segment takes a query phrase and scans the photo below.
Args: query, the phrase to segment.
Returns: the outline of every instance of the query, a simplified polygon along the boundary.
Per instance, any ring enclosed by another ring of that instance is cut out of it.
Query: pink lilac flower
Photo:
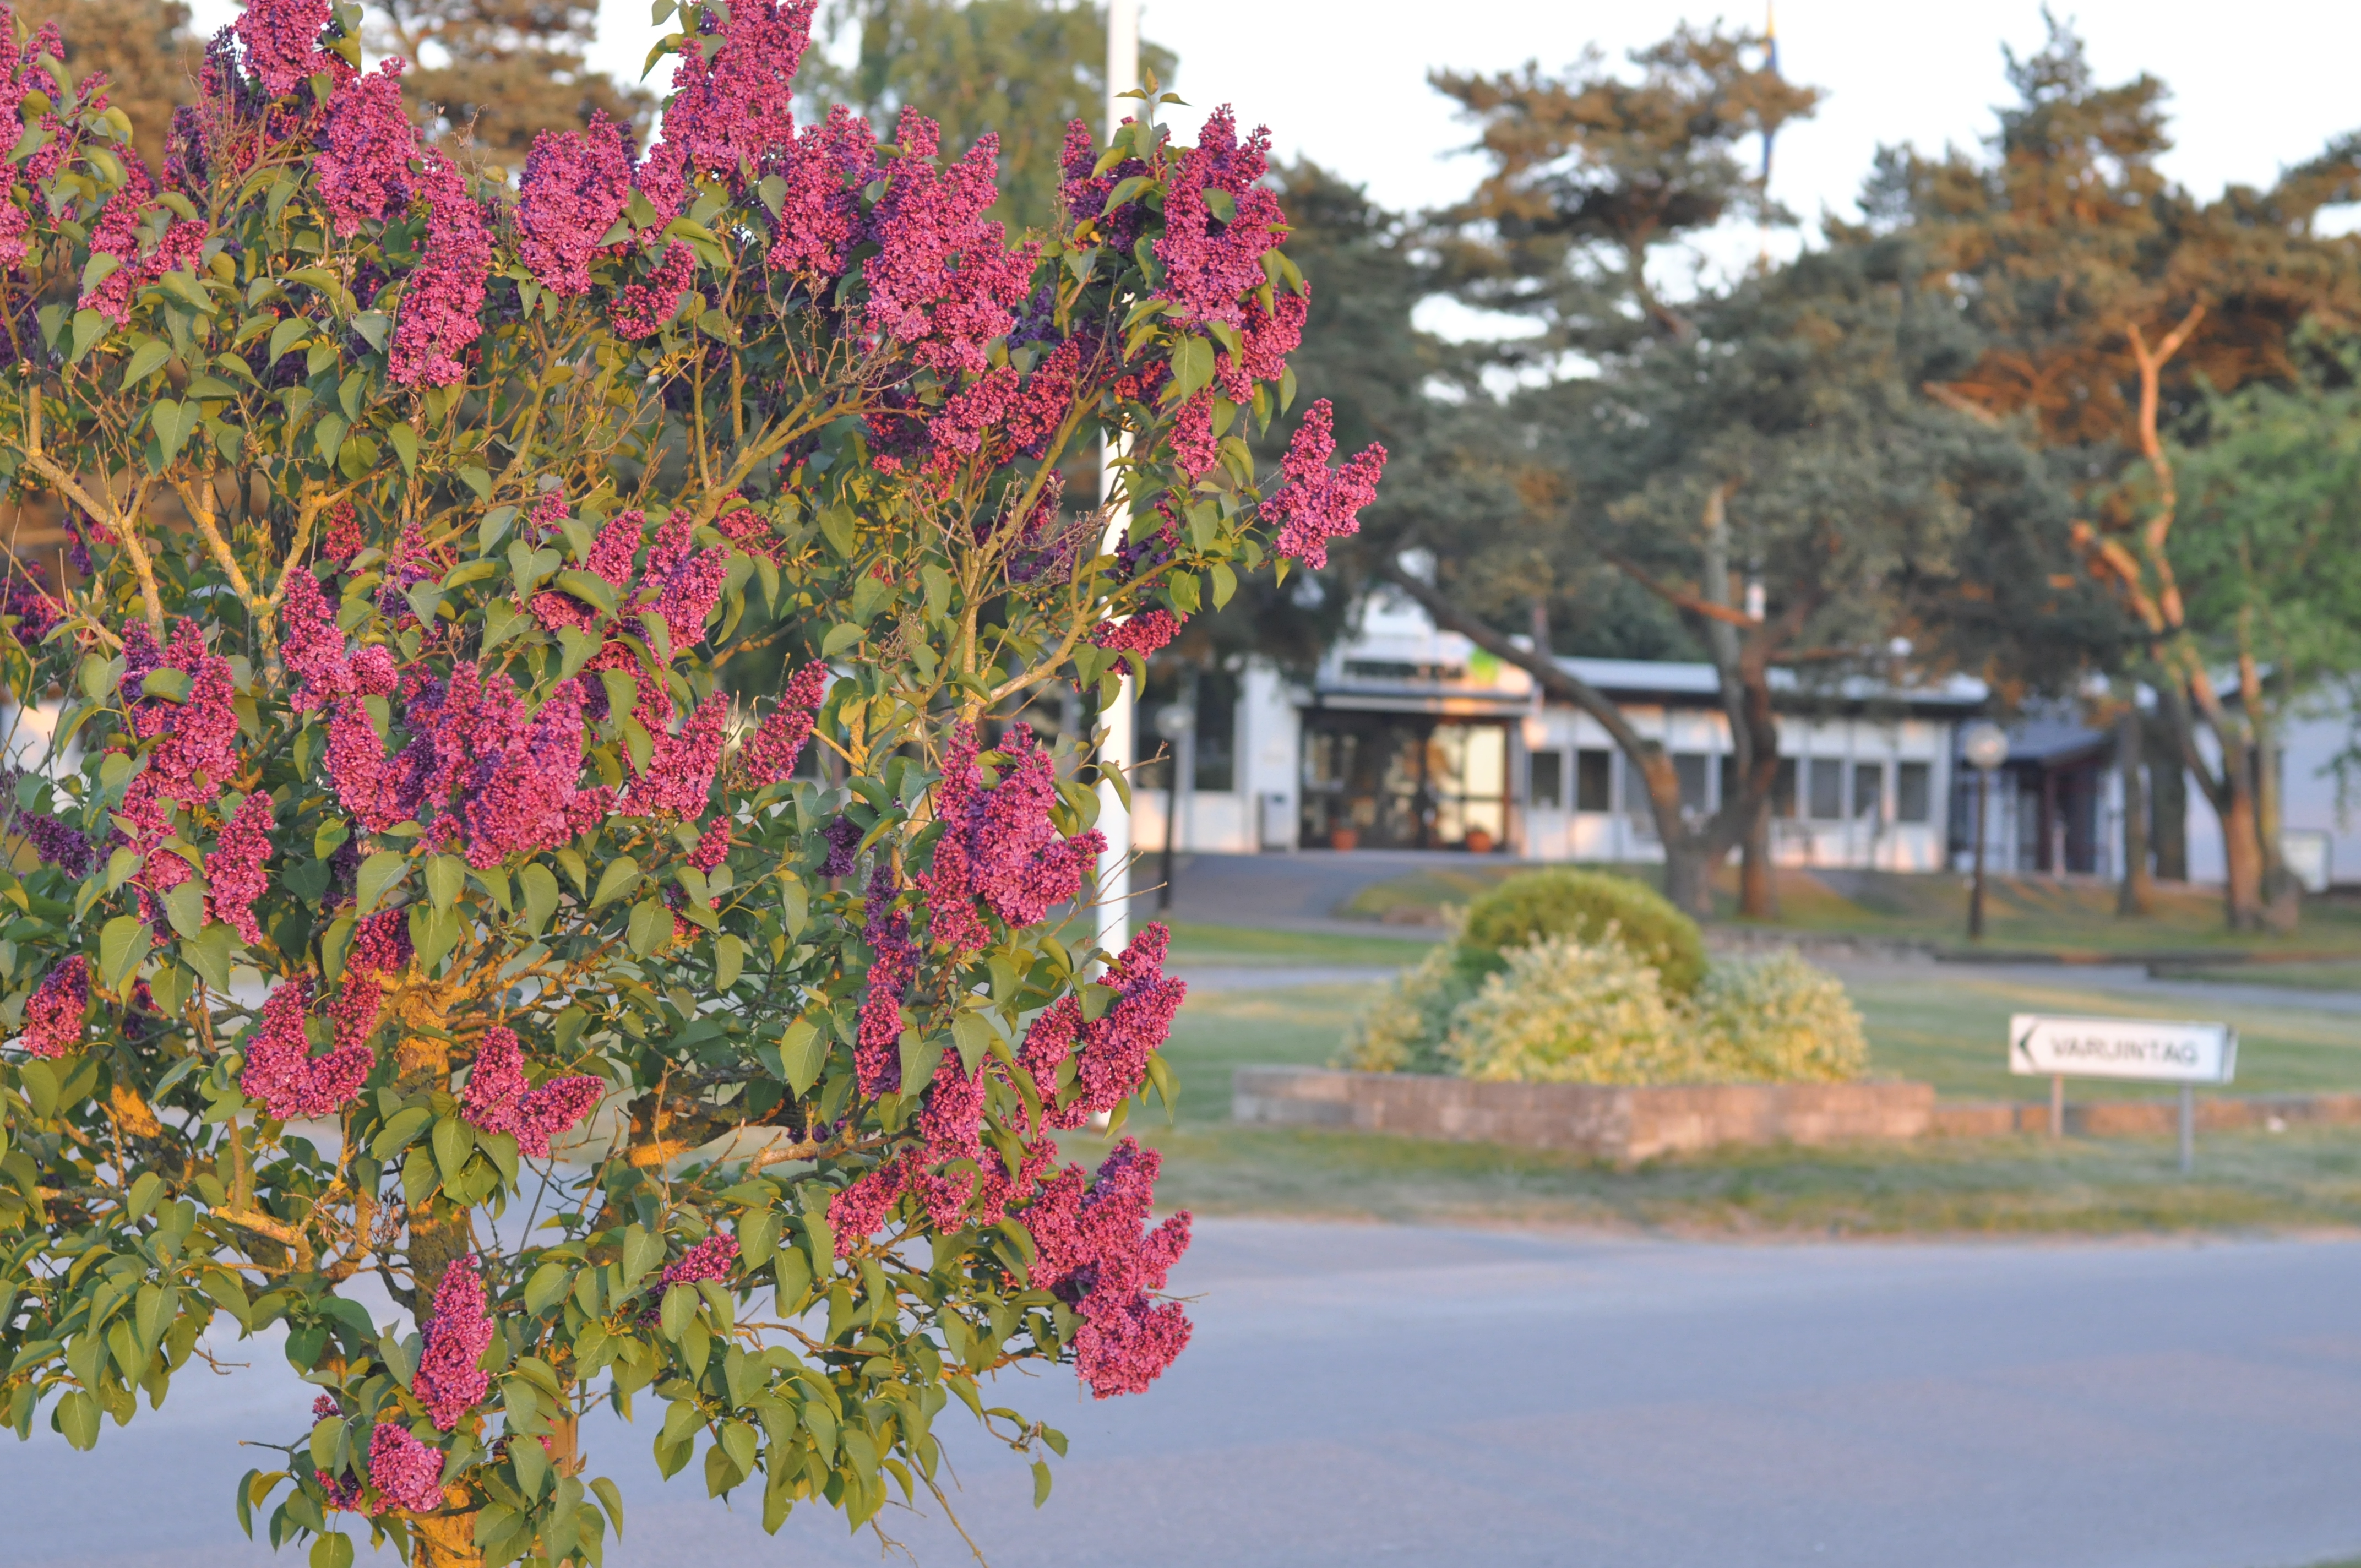
[[[832,676],[825,663],[808,663],[788,679],[778,702],[755,732],[740,744],[734,762],[746,788],[755,789],[790,777],[813,731],[818,708],[823,705]]]
[[[286,95],[316,71],[326,69],[327,55],[316,46],[332,16],[329,0],[252,0],[233,26],[244,49],[247,69],[275,96]]]
[[[406,210],[412,192],[412,162],[419,154],[418,135],[403,106],[399,79],[408,62],[397,56],[382,61],[378,71],[347,82],[334,93],[322,126],[313,164],[320,193],[337,235],[346,237],[357,232],[364,221],[384,222]]]
[[[719,761],[728,699],[719,693],[709,696],[691,716],[676,736],[649,725],[653,747],[648,765],[629,785],[622,798],[622,808],[633,816],[682,818],[703,816]]]
[[[692,1246],[681,1257],[666,1266],[661,1276],[661,1285],[665,1286],[725,1280],[733,1269],[739,1254],[739,1244],[728,1235],[717,1233]]]
[[[761,514],[741,509],[717,519],[712,526],[737,549],[748,554],[777,562],[782,559],[785,543]]]
[[[488,869],[512,856],[558,848],[576,836],[571,812],[583,768],[585,733],[578,682],[563,682],[530,720],[504,681],[484,686],[485,696],[469,740],[470,761],[450,807],[449,822],[471,867]]]
[[[423,1443],[405,1428],[391,1422],[379,1422],[373,1431],[369,1457],[370,1482],[390,1504],[414,1513],[432,1513],[443,1508],[445,1501],[441,1483],[444,1457],[440,1452]]]
[[[695,283],[696,257],[692,248],[684,243],[669,244],[661,263],[644,282],[628,283],[609,312],[618,331],[626,337],[636,339],[653,335],[673,320],[680,309],[682,297]]]
[[[453,1431],[467,1412],[483,1400],[489,1387],[489,1374],[477,1365],[493,1338],[494,1324],[488,1311],[478,1260],[472,1253],[455,1259],[447,1267],[434,1294],[432,1315],[423,1328],[424,1344],[411,1387],[439,1431]]]
[[[485,221],[462,176],[439,149],[429,148],[417,183],[429,209],[429,225],[422,260],[411,275],[401,295],[389,370],[397,385],[450,385],[467,374],[460,356],[475,343],[481,331],[480,317],[494,252]]]
[[[872,333],[898,342],[917,364],[935,370],[981,373],[987,368],[985,344],[1008,331],[1026,295],[1039,244],[1030,241],[1013,252],[1005,247],[1003,226],[982,216],[996,200],[997,137],[987,133],[955,166],[939,172],[933,163],[940,135],[934,121],[906,108],[895,137],[903,150],[888,164],[886,189],[871,218],[879,250],[862,268],[869,292],[864,321]]]
[[[1212,470],[1219,461],[1219,444],[1212,426],[1212,390],[1202,389],[1182,404],[1176,418],[1171,438],[1176,458],[1183,473],[1192,481]]]
[[[374,1054],[365,1046],[339,1047],[324,1057],[313,1058],[303,1025],[311,998],[312,982],[308,976],[295,976],[274,987],[266,999],[259,1022],[248,1032],[239,1088],[247,1098],[261,1102],[269,1117],[280,1121],[331,1115],[357,1095],[375,1062]]]
[[[366,1047],[379,1022],[386,981],[398,981],[409,967],[413,952],[408,931],[408,911],[397,908],[384,911],[360,921],[346,952],[341,986],[328,1011],[334,1029],[334,1045],[339,1049]]]
[[[537,135],[524,167],[517,212],[519,258],[547,290],[565,298],[588,294],[592,284],[588,269],[603,238],[621,216],[631,196],[631,156],[620,128],[600,111],[585,131],[543,131]]]
[[[347,500],[339,503],[330,514],[327,530],[322,546],[322,555],[328,560],[340,563],[348,560],[365,547],[365,541],[360,532],[357,510],[352,502]]]
[[[1109,1112],[1138,1091],[1146,1080],[1148,1055],[1164,1044],[1186,992],[1185,982],[1160,972],[1170,935],[1162,923],[1151,923],[1138,933],[1100,981],[1118,993],[1115,1002],[1095,1022],[1085,1022],[1078,999],[1063,996],[1038,1014],[1018,1048],[1018,1066],[1027,1073],[1044,1107],[1046,1126],[1062,1129],[1079,1127],[1093,1114]],[[1074,1078],[1076,1099],[1061,1110],[1056,1105],[1061,1067],[1079,1046]]]
[[[724,548],[708,548],[680,564],[665,576],[653,610],[662,616],[675,650],[688,648],[702,640],[705,625],[719,600],[729,573],[730,552]]]
[[[699,32],[720,37],[719,46],[708,51],[692,38],[676,53],[671,96],[664,107],[663,126],[665,145],[678,148],[697,172],[738,180],[743,170],[759,168],[767,154],[788,146],[793,136],[793,82],[808,44],[815,0],[733,0],[722,23],[708,10]]]
[[[1077,1369],[1096,1398],[1144,1391],[1188,1343],[1191,1327],[1178,1303],[1152,1301],[1190,1242],[1191,1216],[1185,1211],[1148,1230],[1160,1157],[1126,1137],[1086,1185],[1081,1167],[1071,1167],[1045,1184],[1022,1218],[1037,1249],[1026,1283],[1032,1288],[1046,1289],[1076,1308],[1084,1321],[1076,1340]]]
[[[686,150],[675,141],[660,141],[649,150],[633,173],[633,189],[649,202],[659,224],[667,224],[687,207],[690,168]]]
[[[1167,273],[1156,294],[1178,306],[1176,316],[1184,325],[1214,321],[1237,328],[1246,325],[1245,298],[1266,285],[1262,257],[1285,238],[1288,229],[1276,194],[1263,184],[1269,142],[1268,128],[1257,129],[1244,144],[1238,141],[1232,112],[1225,104],[1206,120],[1197,147],[1184,151],[1166,185],[1165,230],[1154,248]],[[1234,204],[1227,221],[1215,216],[1206,200],[1208,192],[1226,192]]]
[[[632,509],[618,513],[602,527],[585,563],[587,569],[620,589],[630,582],[635,557],[643,540],[646,518],[642,510]]]
[[[1326,565],[1328,541],[1358,532],[1358,512],[1371,503],[1387,459],[1386,448],[1374,442],[1338,469],[1326,466],[1334,450],[1332,405],[1324,398],[1309,408],[1282,463],[1283,485],[1261,507],[1265,519],[1276,526],[1275,548],[1280,554],[1300,559],[1315,571]]]
[[[557,1078],[536,1089],[528,1089],[519,1038],[510,1028],[492,1026],[483,1035],[462,1102],[462,1118],[482,1131],[514,1135],[521,1153],[534,1158],[547,1157],[552,1137],[571,1129],[596,1106],[608,1086],[595,1075]]]
[[[88,962],[84,956],[75,953],[58,963],[44,977],[27,1002],[24,1013],[25,1023],[18,1044],[34,1057],[52,1059],[64,1056],[82,1043],[89,996]]]
[[[1166,609],[1158,609],[1137,614],[1124,621],[1104,621],[1094,628],[1089,640],[1096,646],[1118,652],[1137,652],[1146,657],[1169,644],[1185,622]]]
[[[867,231],[859,195],[878,175],[875,136],[869,124],[842,104],[835,104],[821,126],[806,127],[772,153],[764,170],[780,179],[785,188],[772,227],[766,265],[800,280],[816,293],[834,285],[850,264],[851,253]]]
[[[1148,173],[1147,165],[1135,157],[1125,157],[1104,173],[1095,172],[1100,148],[1087,123],[1078,119],[1069,122],[1061,152],[1060,203],[1074,221],[1093,223],[1101,238],[1117,254],[1128,256],[1153,215],[1137,201],[1126,201],[1111,213],[1104,212],[1106,200],[1124,180]],[[1135,121],[1126,115],[1122,126],[1129,127]],[[1169,134],[1159,129],[1159,142]]]
[[[1069,839],[1060,837],[1049,815],[1058,801],[1054,765],[1028,726],[1015,729],[1000,742],[1005,762],[997,784],[984,786],[972,728],[962,724],[955,732],[935,795],[935,815],[946,825],[928,872],[917,880],[928,896],[930,938],[958,949],[979,948],[990,939],[975,908],[978,900],[1012,927],[1036,923],[1053,906],[1077,895],[1085,874],[1104,850],[1104,837],[1094,828]]]
[[[313,1477],[324,1495],[327,1511],[350,1511],[374,1513],[365,1500],[363,1485],[344,1475],[334,1475],[314,1466]]]
[[[865,900],[865,938],[873,954],[860,1010],[855,1053],[856,1080],[862,1094],[873,1096],[900,1088],[899,1041],[904,1027],[900,1003],[917,970],[917,951],[909,938],[909,916],[900,908],[892,870],[882,861],[874,868]]]
[[[17,204],[10,192],[0,192],[0,269],[14,269],[22,263],[29,248],[30,215]]]
[[[917,1124],[925,1145],[907,1158],[912,1171],[905,1181],[940,1231],[955,1231],[971,1223],[992,1225],[1005,1217],[1010,1204],[1029,1196],[1056,1158],[1055,1144],[1042,1137],[1022,1145],[1022,1154],[1013,1169],[1004,1150],[982,1137],[989,1074],[1005,1074],[999,1064],[987,1058],[971,1074],[957,1053],[947,1053],[938,1068]]]
[[[328,776],[342,806],[370,832],[383,831],[404,819],[391,787],[392,772],[366,704],[357,696],[339,699],[331,713],[325,762]]]
[[[1308,284],[1305,291],[1278,294],[1273,310],[1265,311],[1258,295],[1249,296],[1246,303],[1246,323],[1240,331],[1240,353],[1235,356],[1225,349],[1216,356],[1216,381],[1229,400],[1243,404],[1251,401],[1255,381],[1279,381],[1286,370],[1286,358],[1299,345],[1309,308]]]
[[[828,1213],[835,1237],[835,1255],[840,1258],[850,1256],[855,1248],[879,1230],[895,1204],[903,1197],[907,1186],[907,1172],[904,1159],[896,1157],[861,1176],[829,1200]]]
[[[213,918],[230,926],[247,944],[259,944],[264,938],[257,913],[269,883],[264,872],[270,850],[269,834],[275,824],[272,800],[268,793],[258,789],[247,796],[220,833],[212,854],[206,859],[207,901]]]
[[[135,159],[127,166],[126,182],[108,200],[90,237],[92,258],[104,255],[116,259],[115,269],[84,291],[78,300],[78,308],[96,311],[120,324],[128,319],[132,293],[178,268],[192,268],[210,231],[203,223],[184,220],[172,224],[154,249],[143,255],[138,244],[141,226],[150,209],[153,186],[143,166]]]
[[[688,863],[701,872],[709,873],[725,861],[732,845],[731,825],[727,818],[717,818],[701,831],[697,842],[686,857]]]
[[[291,706],[300,713],[324,707],[331,698],[350,694],[386,696],[395,691],[397,681],[390,651],[378,644],[348,656],[334,611],[309,570],[291,572],[281,611],[281,660],[301,683]]]

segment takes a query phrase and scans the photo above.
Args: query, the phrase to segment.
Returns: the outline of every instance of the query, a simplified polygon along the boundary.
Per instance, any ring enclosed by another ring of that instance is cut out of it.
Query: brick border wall
[[[1813,1084],[1643,1087],[1487,1082],[1429,1075],[1353,1072],[1311,1068],[1245,1067],[1234,1070],[1234,1118],[1241,1123],[1383,1131],[1432,1138],[1560,1149],[1621,1162],[1727,1144],[1914,1138],[1928,1131],[1934,1109],[1932,1087],[1915,1083]]]
[[[2201,1091],[2194,1103],[2196,1126],[2200,1132],[2261,1128],[2275,1120],[2286,1124],[2361,1124],[2361,1093],[2338,1093],[2224,1096]],[[2065,1108],[2065,1131],[2077,1135],[2170,1135],[2178,1127],[2178,1099],[2160,1099],[2069,1102]],[[1928,1132],[1938,1136],[1993,1136],[2048,1131],[2049,1113],[2047,1103],[1970,1102],[1936,1106]]]

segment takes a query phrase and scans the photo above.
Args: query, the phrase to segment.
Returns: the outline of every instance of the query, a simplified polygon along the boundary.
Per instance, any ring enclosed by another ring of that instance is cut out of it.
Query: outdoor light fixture
[[[1993,773],[2006,760],[2010,749],[2006,734],[1997,724],[1982,719],[1967,727],[1961,734],[1960,753],[1978,773],[1973,845],[1973,871],[1968,934],[1971,940],[1981,940],[1984,930],[1986,816]]]

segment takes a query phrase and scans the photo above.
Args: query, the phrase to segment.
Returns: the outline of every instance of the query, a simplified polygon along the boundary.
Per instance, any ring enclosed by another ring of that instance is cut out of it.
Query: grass
[[[1554,1152],[1339,1132],[1239,1126],[1229,1121],[1231,1069],[1248,1063],[1324,1064],[1370,990],[1367,984],[1330,984],[1243,992],[1200,992],[1184,1005],[1166,1050],[1181,1080],[1176,1118],[1144,1112],[1126,1129],[1165,1154],[1159,1204],[1213,1213],[1284,1213],[1389,1222],[1558,1223],[1692,1235],[1975,1234],[2056,1235],[2361,1227],[2361,1135],[2337,1127],[2204,1135],[2195,1179],[2182,1179],[2169,1139],[1940,1139],[1819,1148],[1750,1147],[1659,1160],[1626,1170]],[[2135,1012],[2121,996],[2013,981],[1946,968],[1856,982],[1879,1071],[1932,1081],[1949,1097],[2041,1099],[2047,1081],[2012,1078],[2001,1066],[2005,1014],[2017,1010]],[[2241,1091],[2350,1088],[2361,1083],[2361,1031],[2351,1017],[2242,1006]],[[2115,1097],[2144,1086],[2081,1084],[2074,1092]],[[1072,1154],[1086,1157],[1093,1140],[1078,1139]]]
[[[1285,931],[1173,921],[1170,963],[1248,967],[1337,966],[1353,965],[1398,968],[1412,964],[1432,946],[1434,938],[1402,938]]]
[[[2098,880],[2003,875],[1988,879],[1986,948],[2094,956],[2151,952],[2218,952],[2224,959],[2292,957],[2361,960],[2361,901],[2346,896],[2310,900],[2299,931],[2288,937],[2229,933],[2223,927],[2220,895],[2209,888],[2161,885],[2151,916],[2126,920],[2114,916],[2114,888]],[[1928,942],[1947,949],[1963,948],[1969,892],[1966,878],[1951,875],[1782,868],[1775,873],[1782,915],[1774,928],[1801,935],[1856,936]],[[1394,920],[1448,903],[1466,903],[1522,867],[1511,865],[1426,868],[1367,886],[1335,911],[1341,917]],[[1715,881],[1718,917],[1736,921],[1735,868],[1723,868]],[[1653,866],[1607,866],[1653,883],[1659,874]]]
[[[2295,991],[2361,992],[2361,961],[2332,961],[2313,963],[2283,963],[2221,966],[2191,965],[2158,966],[2158,974],[2160,979],[2209,981],[2250,985],[2266,985]],[[2361,1568],[2360,1559],[2351,1568]]]

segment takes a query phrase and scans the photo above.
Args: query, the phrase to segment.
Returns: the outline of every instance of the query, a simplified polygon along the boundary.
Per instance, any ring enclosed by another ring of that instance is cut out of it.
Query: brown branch
[[[1709,600],[1698,595],[1660,581],[1632,562],[1617,554],[1608,553],[1607,559],[1646,590],[1677,609],[1737,628],[1751,630],[1758,624],[1741,609]]]

